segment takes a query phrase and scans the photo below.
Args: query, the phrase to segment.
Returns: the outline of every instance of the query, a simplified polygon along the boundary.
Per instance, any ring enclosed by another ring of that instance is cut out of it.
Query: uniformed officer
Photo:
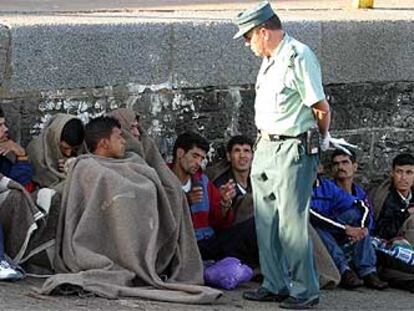
[[[235,20],[240,30],[233,38],[244,37],[245,43],[258,56],[263,57],[263,62],[257,77],[255,105],[255,123],[260,133],[253,161],[251,177],[254,198],[255,214],[261,269],[264,279],[258,290],[244,293],[244,298],[252,300],[281,302],[280,307],[290,309],[310,308],[319,302],[319,290],[318,279],[315,271],[312,246],[308,235],[309,205],[318,162],[318,148],[312,144],[312,137],[318,128],[322,138],[322,146],[326,150],[330,142],[330,136],[328,132],[330,121],[330,109],[323,90],[320,66],[316,57],[309,47],[291,37],[283,31],[281,23],[268,2],[263,2],[252,9],[240,13]]]

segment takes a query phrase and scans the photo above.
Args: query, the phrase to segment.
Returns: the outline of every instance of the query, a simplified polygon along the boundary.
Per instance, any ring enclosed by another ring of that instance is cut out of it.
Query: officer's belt
[[[285,135],[271,134],[264,131],[259,130],[258,133],[259,136],[264,139],[270,141],[281,141],[289,139],[302,139],[306,137],[306,132],[300,134],[296,136],[289,136]]]

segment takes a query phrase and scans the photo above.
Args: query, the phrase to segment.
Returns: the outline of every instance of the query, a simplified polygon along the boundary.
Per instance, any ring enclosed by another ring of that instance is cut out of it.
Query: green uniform
[[[263,133],[284,136],[271,141],[265,134],[258,142],[253,162],[251,174],[255,209],[255,214],[261,269],[264,276],[263,287],[276,294],[286,294],[298,298],[313,298],[319,295],[318,279],[315,271],[312,246],[308,234],[309,204],[319,156],[306,154],[306,140],[302,134],[311,128],[316,127],[316,121],[311,106],[325,98],[322,85],[320,67],[315,55],[308,47],[285,34],[283,39],[269,59],[265,58],[259,72],[256,85],[255,120],[258,130]]]

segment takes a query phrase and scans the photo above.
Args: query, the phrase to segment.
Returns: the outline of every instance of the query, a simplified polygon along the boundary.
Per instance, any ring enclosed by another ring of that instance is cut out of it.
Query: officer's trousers
[[[304,143],[298,139],[288,139],[281,141],[271,141],[260,139],[257,145],[252,166],[251,180],[252,182],[256,225],[261,269],[264,279],[262,286],[276,294],[286,294],[298,298],[311,298],[319,296],[319,285],[314,263],[312,244],[308,234],[309,208],[312,190],[312,185],[316,177],[316,170],[318,163],[318,155],[306,155]]]

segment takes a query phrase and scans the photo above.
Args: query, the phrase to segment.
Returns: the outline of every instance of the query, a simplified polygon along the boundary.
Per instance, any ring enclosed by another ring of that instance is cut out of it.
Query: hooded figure
[[[27,147],[27,152],[32,162],[34,172],[33,181],[41,187],[47,187],[55,189],[59,192],[63,188],[61,182],[65,180],[67,174],[58,165],[71,157],[77,156],[78,152],[77,148],[82,144],[84,136],[84,131],[82,122],[74,116],[60,113],[54,116],[46,123],[44,128],[38,137],[32,140]]]

